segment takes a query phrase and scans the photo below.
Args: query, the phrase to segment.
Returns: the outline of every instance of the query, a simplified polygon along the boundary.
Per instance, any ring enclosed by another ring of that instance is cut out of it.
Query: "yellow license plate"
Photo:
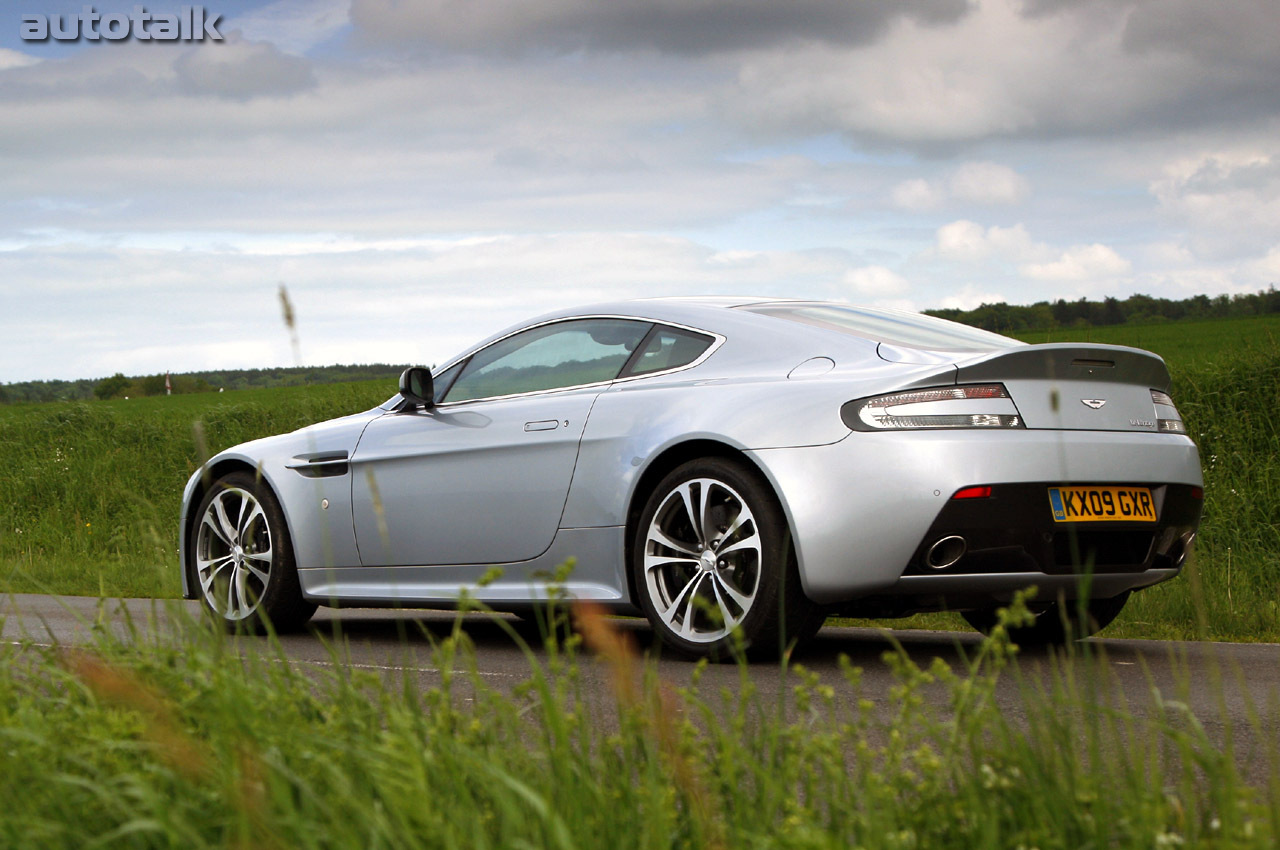
[[[1048,487],[1048,495],[1055,522],[1093,522],[1106,521],[1157,522],[1155,505],[1148,487],[1096,486]]]

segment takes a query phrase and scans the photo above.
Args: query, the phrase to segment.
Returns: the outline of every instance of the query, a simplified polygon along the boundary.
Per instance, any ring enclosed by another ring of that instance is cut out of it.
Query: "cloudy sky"
[[[0,21],[0,382],[293,364],[276,293],[286,284],[297,311],[303,363],[438,362],[476,338],[544,309],[615,297],[717,293],[839,299],[913,309],[1144,293],[1174,298],[1256,290],[1280,280],[1280,6],[1273,0],[339,0],[210,1],[208,15],[221,14],[225,42],[23,42],[19,33],[23,14],[79,13],[84,3],[6,0]],[[135,0],[105,0],[97,12],[130,12]]]

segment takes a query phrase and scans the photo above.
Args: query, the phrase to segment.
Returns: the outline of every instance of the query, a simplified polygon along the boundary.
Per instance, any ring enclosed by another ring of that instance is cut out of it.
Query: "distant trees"
[[[1274,285],[1258,293],[1214,296],[1198,295],[1182,300],[1173,300],[1137,294],[1124,299],[1109,297],[1100,302],[1082,298],[1076,301],[1059,300],[1028,305],[1012,305],[1002,302],[981,305],[973,310],[948,309],[926,310],[926,314],[948,319],[984,329],[1003,333],[1064,327],[1081,327],[1126,324],[1145,324],[1190,319],[1231,318],[1280,313],[1280,293]]]
[[[98,398],[104,400],[126,395],[126,391],[130,385],[130,379],[118,372],[110,377],[99,381],[93,388],[94,395]]]
[[[236,389],[322,384],[349,381],[384,379],[389,382],[388,395],[394,388],[394,381],[405,367],[401,365],[376,364],[268,369],[234,370],[177,374],[171,376],[173,394],[180,394],[214,391],[219,388]],[[0,403],[33,402],[119,398],[126,396],[132,398],[164,394],[165,373],[130,377],[117,373],[108,378],[100,379],[33,381],[0,385]]]
[[[166,376],[163,374],[155,374],[141,379],[138,383],[139,395],[151,396],[164,394],[165,390],[165,380]]]

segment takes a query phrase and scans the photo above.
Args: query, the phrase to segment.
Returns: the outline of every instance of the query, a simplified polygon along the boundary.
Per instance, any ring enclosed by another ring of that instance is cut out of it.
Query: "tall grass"
[[[762,698],[745,666],[735,686],[704,694],[699,669],[684,689],[662,682],[598,612],[578,611],[579,631],[607,667],[612,696],[594,695],[581,683],[585,663],[576,637],[528,655],[529,677],[513,687],[495,687],[477,671],[461,619],[448,635],[410,637],[412,643],[432,642],[441,684],[421,691],[409,676],[400,685],[345,665],[340,641],[333,642],[328,666],[291,661],[271,640],[237,640],[178,618],[177,635],[101,637],[86,649],[0,644],[0,842],[9,847],[481,848],[548,847],[669,848],[673,847],[1072,848],[1272,847],[1280,831],[1280,785],[1242,779],[1228,743],[1213,741],[1172,695],[1158,695],[1147,718],[1133,716],[1069,661],[1042,686],[1021,686],[1006,668],[1013,652],[999,631],[960,666],[919,666],[902,653],[887,653],[896,683],[886,694],[863,687],[861,671],[845,661],[840,678],[826,681],[799,667],[781,671],[793,684],[776,700]],[[1275,765],[1276,741],[1262,735],[1262,751]],[[1013,721],[1002,706],[1020,702],[1025,719]]]

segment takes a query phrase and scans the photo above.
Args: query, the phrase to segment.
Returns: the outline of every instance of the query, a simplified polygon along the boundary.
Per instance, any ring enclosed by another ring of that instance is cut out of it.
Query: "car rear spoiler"
[[[1167,391],[1172,380],[1165,362],[1158,355],[1131,347],[1099,344],[1050,343],[1016,347],[978,356],[974,360],[956,362],[956,383],[967,383],[1024,379],[1065,381],[1074,380],[1101,380],[1117,383],[1138,385]]]

